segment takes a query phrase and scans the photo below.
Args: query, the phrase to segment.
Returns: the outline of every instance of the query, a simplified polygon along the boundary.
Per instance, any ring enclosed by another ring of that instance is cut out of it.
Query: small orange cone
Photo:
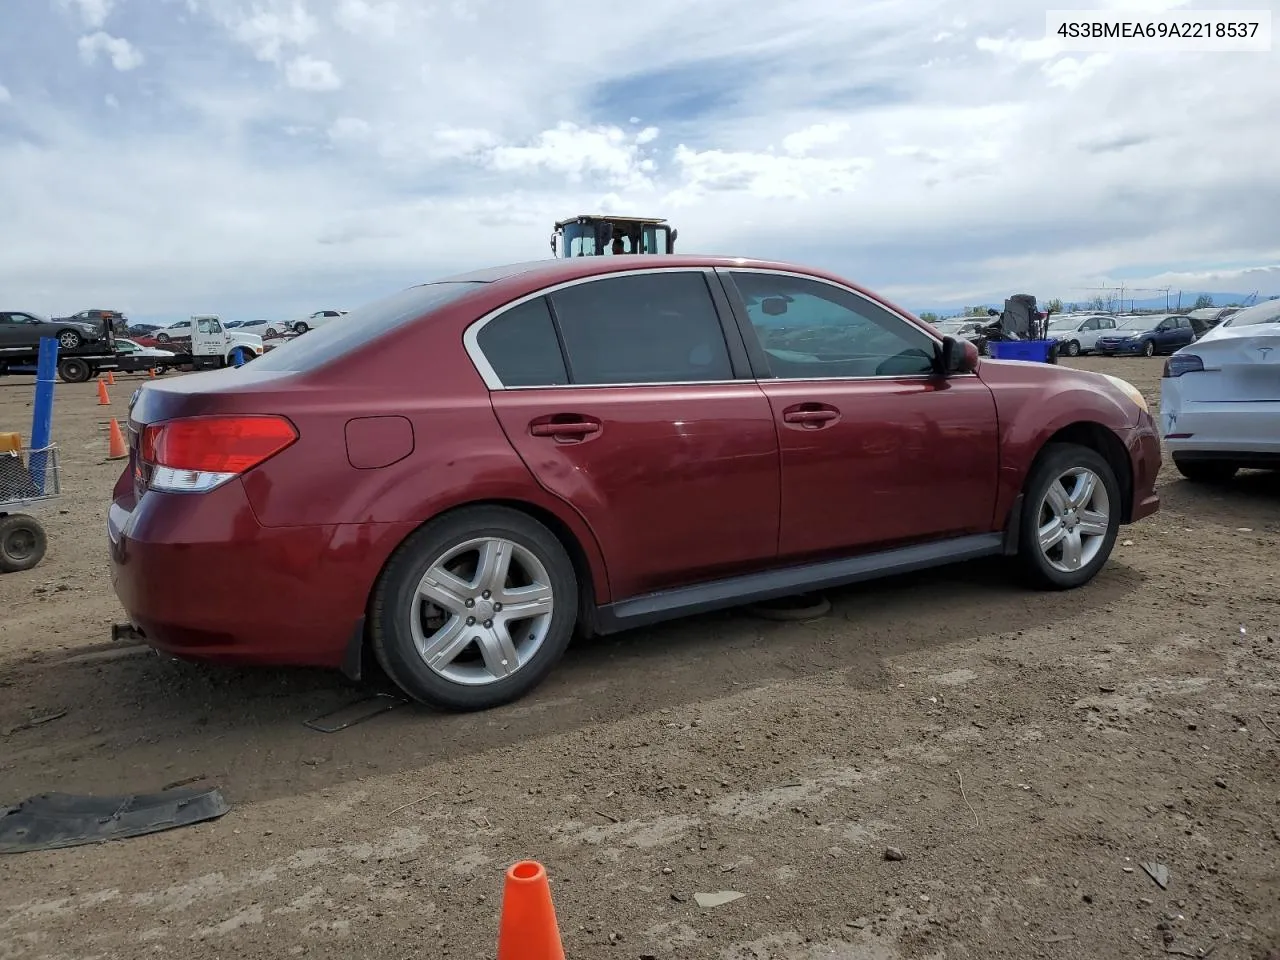
[[[110,405],[110,400],[106,388],[106,384],[104,380],[99,379],[97,382],[98,388],[98,405]]]
[[[154,379],[156,377],[156,373],[155,368],[149,368],[148,371],[149,377]]]
[[[115,380],[113,371],[107,371],[107,384],[110,386],[115,384]]]
[[[522,861],[513,865],[506,874],[496,960],[566,960],[553,906],[546,871],[542,865],[534,861]]]
[[[113,418],[110,422],[109,429],[109,442],[107,460],[113,460],[128,458],[128,451],[122,430],[117,420]]]

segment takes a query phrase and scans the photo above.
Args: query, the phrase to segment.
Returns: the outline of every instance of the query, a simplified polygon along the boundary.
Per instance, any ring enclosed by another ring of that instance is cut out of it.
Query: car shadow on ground
[[[1219,484],[1194,483],[1181,478],[1162,482],[1160,489],[1163,510],[1178,512],[1201,519],[1225,523],[1235,526],[1252,526],[1252,521],[1263,523],[1280,522],[1280,471],[1241,471],[1230,481]]]
[[[842,671],[851,688],[873,689],[887,684],[885,658],[1031,628],[1124,601],[1142,583],[1138,573],[1114,561],[1088,588],[1060,593],[1037,593],[1012,586],[1000,563],[988,562],[889,579],[832,592],[832,613],[816,621],[787,623],[759,620],[738,609],[576,643],[544,684],[517,704],[477,714],[444,715],[410,704],[333,734],[308,729],[302,722],[376,693],[380,680],[356,686],[329,672],[304,670],[242,670],[181,663],[147,651],[88,650],[8,665],[0,670],[6,708],[0,708],[0,734],[30,717],[65,715],[4,736],[0,767],[7,800],[51,790],[97,793],[150,791],[189,777],[207,776],[235,800],[260,800],[329,787],[360,777],[393,774],[614,719],[700,702],[784,680]]]

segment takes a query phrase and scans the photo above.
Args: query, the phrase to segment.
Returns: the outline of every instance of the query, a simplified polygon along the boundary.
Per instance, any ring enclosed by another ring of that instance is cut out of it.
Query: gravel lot
[[[0,803],[47,791],[145,793],[199,775],[222,787],[234,809],[218,822],[119,843],[0,860],[0,958],[492,957],[504,868],[524,856],[547,864],[570,958],[867,958],[1106,958],[1175,956],[1278,960],[1280,941],[1280,478],[1253,473],[1220,490],[1192,487],[1165,465],[1158,516],[1124,530],[1109,568],[1087,589],[1055,596],[1019,590],[993,562],[837,591],[831,615],[806,624],[763,622],[734,611],[579,645],[531,699],[484,715],[440,716],[407,706],[336,734],[317,734],[301,722],[363,695],[334,675],[292,671],[244,672],[187,665],[109,644],[109,625],[121,617],[105,572],[104,518],[118,463],[105,461],[107,416],[122,416],[137,378],[120,378],[107,408],[97,406],[94,384],[59,385],[54,434],[63,451],[65,497],[47,512],[51,552],[34,572],[0,576]],[[0,429],[29,431],[32,380],[0,377]],[[1073,360],[1132,380],[1156,404],[1161,360]],[[699,908],[695,893],[742,892],[723,906]],[[1143,861],[1168,866],[1167,891],[1143,872]],[[65,716],[23,730],[14,727],[65,710]]]

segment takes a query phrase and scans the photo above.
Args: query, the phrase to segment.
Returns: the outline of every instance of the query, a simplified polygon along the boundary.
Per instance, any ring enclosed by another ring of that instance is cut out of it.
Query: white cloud
[[[84,26],[92,30],[100,29],[106,22],[114,6],[113,0],[62,0],[63,6],[74,6],[83,22]]]
[[[247,15],[224,14],[223,21],[229,23],[232,36],[240,42],[250,48],[260,61],[278,62],[286,48],[304,45],[318,33],[319,26],[316,20],[299,0],[288,3],[276,3],[268,7],[255,6],[252,13]]]
[[[0,84],[0,104],[4,104],[12,101],[12,95],[6,86]]]
[[[566,5],[555,0],[473,0],[428,4],[397,0],[213,0],[127,5],[115,0],[56,0],[46,20],[32,19],[37,42],[54,50],[85,25],[79,48],[84,63],[115,66],[109,94],[97,70],[66,71],[65,58],[36,61],[11,77],[0,149],[0,204],[25,241],[0,261],[0,287],[23,301],[71,311],[84,302],[117,302],[132,315],[209,309],[230,315],[298,312],[322,296],[354,304],[405,283],[483,264],[543,256],[552,220],[593,209],[670,217],[685,249],[796,259],[835,269],[909,304],[997,300],[1015,290],[1068,298],[1084,287],[1112,283],[1280,293],[1280,173],[1272,162],[1280,136],[1265,120],[1280,110],[1274,54],[1078,54],[1044,37],[1043,12],[1011,0],[982,6],[935,0],[927,16],[900,2],[650,0],[638,5]],[[107,95],[129,108],[128,129],[101,122]],[[123,40],[104,30],[146,6]],[[149,204],[132,203],[120,183],[146,183]]]
[[[115,69],[124,72],[133,70],[141,66],[144,61],[143,54],[127,39],[112,36],[102,31],[80,37],[78,41],[78,48],[82,59],[88,64],[94,64],[100,54],[107,56]]]
[[[288,62],[285,72],[288,85],[296,89],[321,92],[337,90],[342,86],[342,82],[331,62],[304,55],[295,58]]]
[[[397,3],[386,0],[382,2],[369,2],[369,0],[341,0],[334,14],[334,18],[337,24],[349,33],[379,39],[393,38],[403,18],[403,12]]]

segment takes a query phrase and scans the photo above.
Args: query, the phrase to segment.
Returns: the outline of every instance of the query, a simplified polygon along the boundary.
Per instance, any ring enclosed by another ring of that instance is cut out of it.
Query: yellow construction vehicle
[[[550,242],[553,254],[557,258],[619,254],[673,254],[678,231],[670,226],[665,219],[598,215],[580,215],[557,222]]]

